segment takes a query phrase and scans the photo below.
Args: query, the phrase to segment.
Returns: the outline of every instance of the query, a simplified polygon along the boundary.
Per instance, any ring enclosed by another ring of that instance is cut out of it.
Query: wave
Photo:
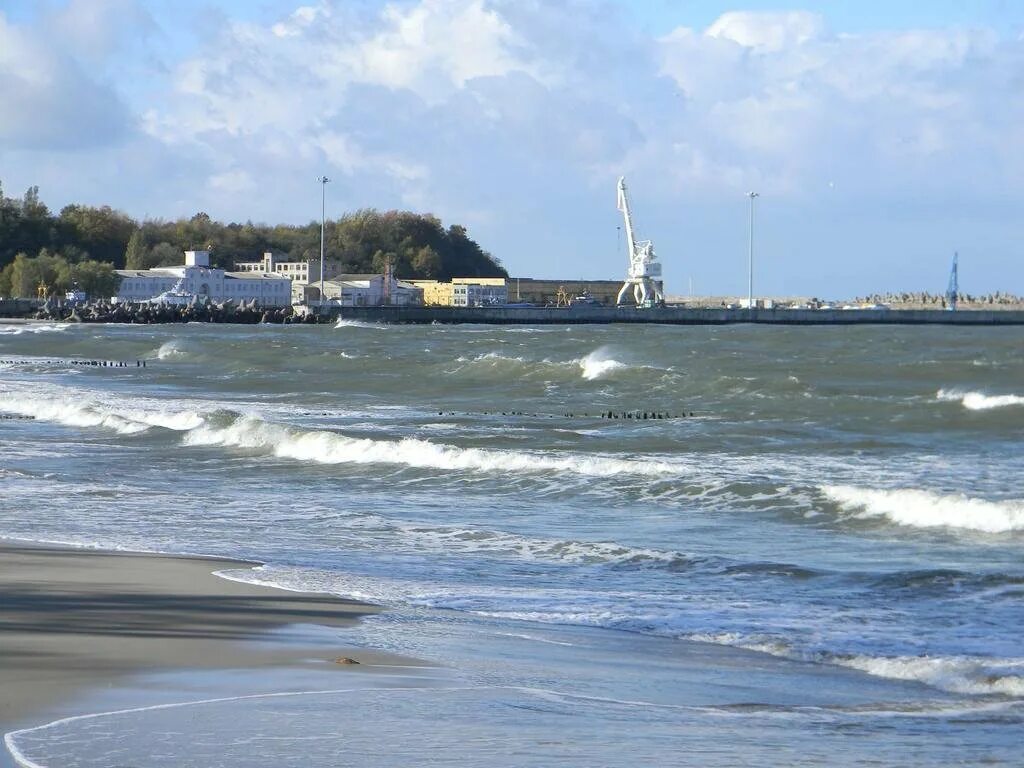
[[[412,438],[397,440],[380,440],[348,437],[334,432],[306,429],[267,422],[257,416],[243,415],[223,427],[205,423],[189,431],[184,438],[186,444],[194,446],[226,446],[266,452],[278,457],[328,464],[385,464],[434,469],[529,473],[553,471],[597,477],[612,477],[621,475],[668,476],[680,474],[682,467],[661,462],[603,456],[562,455],[459,447]]]
[[[350,327],[355,328],[362,328],[378,330],[386,330],[388,326],[383,323],[374,323],[352,319],[339,318],[333,328],[338,329]]]
[[[606,347],[600,347],[578,361],[584,380],[595,380],[600,379],[618,370],[627,369],[628,365],[611,357],[611,351]]]
[[[1020,671],[1024,666],[1024,660],[979,659],[966,657],[919,656],[877,657],[855,655],[847,657],[835,657],[834,663],[862,671],[875,676],[922,683],[950,692],[975,695],[1002,695],[1014,697],[1024,697],[1024,675]]]
[[[184,445],[234,447],[266,453],[279,457],[328,464],[385,464],[416,468],[526,474],[556,472],[593,477],[641,476],[668,479],[689,472],[685,464],[602,454],[585,454],[466,448],[414,438],[394,440],[347,437],[339,433],[270,422],[256,415],[221,409],[200,411],[189,409],[176,410],[142,401],[104,401],[61,387],[47,397],[12,391],[0,392],[0,411],[71,426],[108,428],[122,434],[135,434],[157,427],[184,433]]]
[[[573,373],[578,370],[583,379],[589,381],[603,379],[617,372],[638,369],[650,369],[654,367],[645,365],[639,366],[629,364],[614,358],[610,347],[604,346],[593,351],[581,358],[560,361],[547,359],[533,360],[519,356],[506,355],[499,352],[490,352],[471,358],[460,356],[455,362],[462,364],[482,365],[494,369],[507,369],[522,368],[527,375],[539,371]]]
[[[1013,500],[997,501],[970,498],[962,494],[942,495],[929,491],[913,489],[877,490],[845,486],[820,486],[823,494],[842,509],[861,519],[882,517],[901,525],[919,528],[944,527],[990,533],[1002,533],[1024,530],[1024,501]]]
[[[824,651],[800,651],[781,639],[768,636],[749,636],[733,632],[693,633],[682,636],[688,640],[741,648],[793,660],[846,667],[860,671],[876,677],[920,683],[951,693],[974,695],[1000,695],[1024,698],[1024,659],[1005,659],[961,656],[874,656],[863,654],[846,654]]]
[[[39,420],[79,427],[102,427],[114,430],[120,434],[135,434],[157,427],[178,431],[194,429],[203,423],[203,417],[194,411],[179,411],[133,407],[116,408],[97,401],[75,400],[66,397],[42,398],[4,392],[0,394],[0,411],[34,418]]]
[[[70,327],[69,324],[35,323],[30,323],[9,325],[0,323],[0,335],[11,335],[15,336],[28,333],[33,334],[53,332],[64,332]]]
[[[189,352],[185,349],[182,340],[175,339],[164,343],[156,350],[154,356],[160,360],[168,360],[178,358],[184,358],[189,356]]]
[[[1012,406],[1019,406],[1024,405],[1024,396],[1011,394],[1005,395],[990,395],[980,392],[974,391],[948,390],[940,389],[936,396],[939,401],[959,401],[967,410],[987,410]]]

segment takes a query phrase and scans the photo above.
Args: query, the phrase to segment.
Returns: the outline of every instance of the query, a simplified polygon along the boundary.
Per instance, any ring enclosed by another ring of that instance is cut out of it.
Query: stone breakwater
[[[282,308],[265,308],[248,302],[236,303],[230,301],[218,304],[197,299],[187,304],[147,303],[111,303],[102,301],[81,305],[72,305],[49,300],[31,316],[35,319],[59,322],[149,324],[201,322],[245,324],[269,323],[278,324],[304,324],[317,322],[314,315],[297,310],[290,306]]]

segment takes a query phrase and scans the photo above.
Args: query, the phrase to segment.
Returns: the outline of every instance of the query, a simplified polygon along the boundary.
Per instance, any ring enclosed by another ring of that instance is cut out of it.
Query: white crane
[[[624,215],[629,264],[627,277],[617,296],[616,305],[622,304],[631,286],[634,300],[638,307],[647,307],[664,300],[661,280],[651,279],[661,277],[661,264],[657,262],[652,242],[648,240],[637,242],[634,237],[632,217],[624,177],[619,177],[617,189],[617,207]]]

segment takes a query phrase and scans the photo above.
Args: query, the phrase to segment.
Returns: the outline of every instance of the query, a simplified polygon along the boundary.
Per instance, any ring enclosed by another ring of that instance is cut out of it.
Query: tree
[[[136,228],[130,237],[126,246],[124,257],[125,269],[141,269],[146,268],[143,266],[148,256],[149,250],[146,244],[145,238],[140,228]]]
[[[425,278],[436,278],[442,267],[442,263],[438,254],[429,246],[424,246],[417,251],[412,259],[412,267],[416,274]]]
[[[91,298],[109,298],[117,293],[121,279],[116,273],[112,264],[108,262],[103,263],[90,260],[70,265],[60,277],[61,286],[65,291],[77,286]]]

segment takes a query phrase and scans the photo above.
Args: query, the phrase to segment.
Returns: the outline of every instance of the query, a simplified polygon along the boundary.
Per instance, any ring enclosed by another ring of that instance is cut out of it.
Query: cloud
[[[41,32],[13,25],[0,13],[0,140],[8,151],[20,149],[51,150],[83,150],[116,143],[132,129],[132,117],[114,89],[96,79],[77,61],[65,52],[57,39],[47,39]]]
[[[17,108],[0,111],[0,136],[11,146],[41,150],[81,147],[80,169],[95,182],[97,202],[115,202],[170,216],[202,210],[225,217],[302,221],[319,210],[318,174],[330,175],[329,203],[337,208],[410,206],[470,225],[481,240],[509,262],[546,265],[554,253],[598,274],[620,271],[612,234],[617,222],[609,191],[619,173],[629,176],[644,234],[675,233],[684,252],[752,187],[764,192],[763,205],[781,204],[811,219],[823,196],[865,215],[907,200],[943,219],[967,207],[983,213],[1024,190],[1024,41],[981,28],[956,27],[844,33],[818,13],[729,11],[704,28],[683,24],[655,37],[631,20],[626,5],[564,0],[399,0],[383,6],[331,1],[297,3],[275,19],[252,14],[245,20],[216,10],[166,77],[140,81],[117,73],[139,73],[140,46],[131,46],[132,33],[158,35],[133,0],[74,0],[64,10],[66,46],[40,46],[39,30],[0,23],[0,100]],[[125,166],[156,174],[144,192],[116,200]],[[86,10],[103,9],[127,21],[111,38]]]

